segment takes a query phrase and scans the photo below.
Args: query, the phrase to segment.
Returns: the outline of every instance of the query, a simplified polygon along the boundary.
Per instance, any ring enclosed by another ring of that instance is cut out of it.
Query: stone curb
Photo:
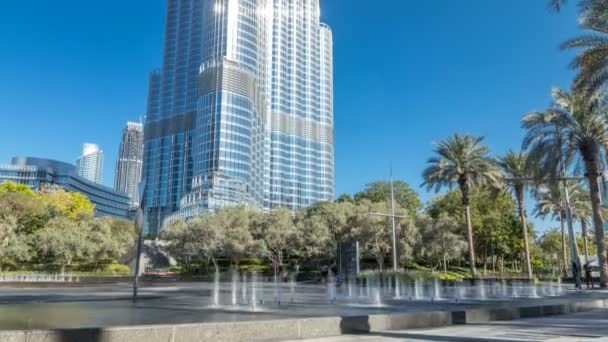
[[[202,341],[225,342],[258,341],[276,341],[337,336],[342,334],[397,330],[417,329],[446,326],[454,324],[471,324],[502,320],[509,320],[581,312],[608,306],[608,300],[588,300],[579,302],[545,305],[473,309],[461,311],[441,311],[401,313],[382,315],[336,317],[302,318],[278,320],[239,322],[205,323],[197,324],[115,327],[98,329],[85,329],[42,331],[0,331],[0,342],[167,342],[198,342]]]

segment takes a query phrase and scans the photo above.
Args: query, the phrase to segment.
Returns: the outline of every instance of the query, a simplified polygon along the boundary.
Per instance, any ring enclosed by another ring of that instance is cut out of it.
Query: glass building
[[[127,193],[131,200],[131,207],[135,208],[139,206],[138,184],[141,180],[143,151],[143,127],[141,123],[131,122],[127,122],[126,126],[123,130],[116,166],[114,182],[114,189],[120,192]]]
[[[224,206],[244,205],[266,209],[283,207],[294,209],[333,199],[334,176],[333,105],[333,58],[331,29],[320,21],[319,0],[168,0],[164,58],[162,70],[151,73],[144,147],[144,177],[147,181],[145,201],[146,225],[148,232],[156,235],[166,219],[194,217]]]
[[[76,164],[77,171],[78,175],[93,182],[100,184],[102,183],[103,159],[103,151],[101,151],[98,145],[89,143],[83,144],[82,155],[77,159]]]
[[[67,191],[83,193],[95,206],[95,216],[109,216],[126,219],[130,219],[130,200],[126,193],[119,192],[91,181],[79,176],[75,166],[67,163],[48,159],[25,157],[14,157],[10,165],[0,164],[0,183],[7,181],[28,185],[32,190],[37,191],[49,186],[56,185],[62,187]]]

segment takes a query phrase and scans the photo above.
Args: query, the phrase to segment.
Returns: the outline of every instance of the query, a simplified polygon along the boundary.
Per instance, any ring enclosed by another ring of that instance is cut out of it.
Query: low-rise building
[[[130,218],[130,198],[126,193],[118,192],[113,189],[78,176],[76,166],[66,163],[49,159],[25,157],[14,157],[10,165],[0,164],[0,183],[4,181],[11,181],[15,183],[25,184],[35,191],[39,190],[45,187],[55,185],[63,187],[67,191],[74,192],[78,192],[86,196],[95,206],[95,216],[110,216],[118,218]]]

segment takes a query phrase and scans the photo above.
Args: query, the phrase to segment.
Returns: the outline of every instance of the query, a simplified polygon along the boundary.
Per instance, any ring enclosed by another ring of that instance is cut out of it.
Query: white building
[[[103,152],[98,145],[90,143],[83,143],[82,155],[77,159],[76,163],[78,175],[84,178],[99,184],[103,183],[102,182],[103,158]]]

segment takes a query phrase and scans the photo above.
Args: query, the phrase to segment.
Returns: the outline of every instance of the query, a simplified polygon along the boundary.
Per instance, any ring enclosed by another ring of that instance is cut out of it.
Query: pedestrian
[[[593,281],[591,265],[588,263],[586,263],[584,267],[585,271],[585,277],[588,290],[589,288],[593,289],[594,285]]]
[[[582,284],[580,284],[582,279],[582,275],[579,271],[578,266],[577,268],[577,263],[573,261],[571,265],[572,269],[573,281],[575,282],[577,290],[578,289],[582,289]]]

